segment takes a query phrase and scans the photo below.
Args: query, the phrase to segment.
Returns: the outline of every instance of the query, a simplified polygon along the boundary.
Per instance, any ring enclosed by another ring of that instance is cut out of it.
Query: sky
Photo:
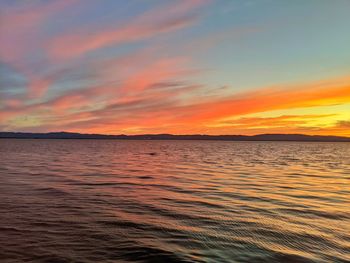
[[[87,133],[120,134],[170,133],[175,134],[231,134],[294,133],[350,136],[350,0],[344,0],[215,0],[0,0],[0,131],[42,132],[63,131]]]

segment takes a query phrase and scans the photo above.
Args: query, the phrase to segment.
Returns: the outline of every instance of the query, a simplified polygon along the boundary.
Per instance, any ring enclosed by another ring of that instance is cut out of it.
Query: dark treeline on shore
[[[161,134],[126,135],[114,135],[92,134],[86,134],[66,132],[35,133],[15,132],[0,132],[0,138],[32,139],[108,139],[131,140],[210,140],[233,141],[314,141],[337,142],[350,142],[350,137],[330,136],[309,135],[297,134],[263,134],[250,136],[242,135],[202,135],[198,134],[194,135],[183,135]]]

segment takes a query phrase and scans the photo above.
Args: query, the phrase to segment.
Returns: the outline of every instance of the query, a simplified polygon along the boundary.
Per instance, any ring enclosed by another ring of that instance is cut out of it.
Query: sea
[[[50,263],[103,262],[262,262],[310,263],[337,262],[341,263],[350,262],[350,143],[310,142],[258,142],[204,141],[108,140],[0,139],[0,262],[46,262]]]

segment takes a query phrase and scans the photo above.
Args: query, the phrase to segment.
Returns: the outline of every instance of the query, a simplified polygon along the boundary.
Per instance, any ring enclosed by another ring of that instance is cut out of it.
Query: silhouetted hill
[[[129,135],[114,135],[92,134],[86,134],[66,132],[35,133],[9,132],[0,132],[0,138],[32,139],[108,139],[143,140],[211,140],[234,141],[313,141],[336,142],[350,142],[350,137],[330,136],[326,136],[295,134],[263,134],[250,136],[240,135],[186,135],[158,134]]]

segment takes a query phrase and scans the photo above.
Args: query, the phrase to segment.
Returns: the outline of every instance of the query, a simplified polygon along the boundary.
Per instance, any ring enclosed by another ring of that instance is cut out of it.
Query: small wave
[[[10,141],[0,148],[0,262],[51,262],[55,263],[78,262],[181,262],[299,263],[350,262],[349,248],[350,236],[346,228],[350,223],[350,214],[346,205],[350,198],[346,183],[349,178],[347,165],[328,165],[339,163],[339,156],[344,160],[350,160],[350,147],[346,144],[310,144],[261,142],[257,143],[170,141],[152,142],[134,141],[35,141]],[[18,150],[24,154],[18,158]],[[322,154],[330,151],[338,154]]]
[[[285,263],[315,263],[315,261],[309,259],[298,255],[280,254],[276,254],[270,258],[268,262]]]
[[[195,261],[190,260],[180,256],[172,252],[160,249],[148,247],[133,247],[124,252],[121,252],[119,258],[125,260],[136,262],[147,262],[151,263],[156,262],[179,263],[194,263]]]

